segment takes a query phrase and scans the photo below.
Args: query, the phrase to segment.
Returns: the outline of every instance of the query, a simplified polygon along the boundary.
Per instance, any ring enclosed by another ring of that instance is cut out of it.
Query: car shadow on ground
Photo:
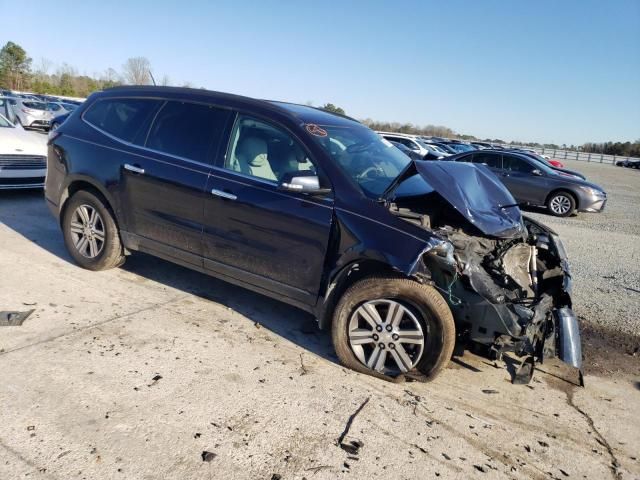
[[[143,253],[136,253],[129,256],[121,269],[146,279],[199,297],[231,309],[253,322],[302,347],[334,363],[339,363],[333,350],[329,332],[319,330],[316,321],[313,316],[301,310],[270,298],[212,277]],[[45,250],[71,264],[76,266],[66,249],[60,228],[48,210],[41,190],[21,190],[17,191],[0,192],[0,222]]]
[[[0,224],[4,224],[27,239],[60,258],[73,264],[73,260],[65,248],[59,226],[49,211],[41,189],[12,190],[0,191]]]
[[[317,323],[312,315],[299,309],[262,295],[212,277],[143,253],[136,253],[128,257],[121,269],[147,279],[218,304],[237,312],[258,326],[265,328],[290,341],[334,363],[339,363],[331,343],[329,332],[319,330]]]

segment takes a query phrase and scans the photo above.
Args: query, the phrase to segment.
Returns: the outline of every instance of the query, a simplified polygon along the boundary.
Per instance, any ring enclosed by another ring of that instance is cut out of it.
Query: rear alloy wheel
[[[425,381],[434,378],[446,365],[452,354],[454,342],[455,328],[451,311],[442,297],[433,287],[421,284],[408,278],[394,277],[368,277],[353,284],[344,294],[338,304],[334,313],[332,328],[333,343],[339,358],[345,366],[361,372],[391,378],[404,374],[420,374]]]
[[[550,196],[547,202],[547,206],[553,215],[560,217],[564,217],[568,216],[572,214],[576,207],[575,201],[573,197],[569,194],[565,192],[556,192]]]
[[[95,258],[100,254],[104,246],[105,238],[105,229],[103,220],[96,208],[86,204],[82,204],[75,209],[72,215],[70,226],[70,230],[74,246],[79,253],[83,256],[90,259]]]
[[[65,206],[62,226],[66,247],[73,258],[82,267],[91,270],[104,270],[120,266],[124,261],[123,247],[121,243],[117,226],[111,212],[97,196],[87,191],[78,191],[68,202]]]

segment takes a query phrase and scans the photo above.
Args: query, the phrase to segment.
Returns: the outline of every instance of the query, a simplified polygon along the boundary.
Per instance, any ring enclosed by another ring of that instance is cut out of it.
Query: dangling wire
[[[448,300],[450,304],[454,306],[458,306],[462,304],[462,300],[453,294],[452,291],[453,286],[458,278],[458,274],[457,269],[454,273],[453,279],[451,281],[448,285],[446,290],[441,288],[436,285],[435,287],[442,292],[447,295]]]

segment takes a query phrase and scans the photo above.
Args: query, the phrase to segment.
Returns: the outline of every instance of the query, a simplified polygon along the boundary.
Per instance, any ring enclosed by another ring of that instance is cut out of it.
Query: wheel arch
[[[365,258],[354,260],[343,267],[332,276],[326,288],[323,296],[319,298],[319,302],[316,310],[316,314],[320,329],[325,329],[331,324],[331,320],[334,309],[342,295],[348,288],[356,282],[364,278],[376,275],[393,275],[417,281],[423,283],[430,279],[430,273],[422,261],[422,254],[425,252],[421,252],[416,260],[411,270],[405,272],[382,260],[377,259]]]
[[[387,263],[379,260],[369,259],[360,259],[353,261],[342,268],[331,278],[327,286],[324,296],[319,299],[319,305],[317,317],[320,329],[326,329],[331,323],[331,318],[334,309],[342,295],[350,285],[363,278],[377,274],[382,274],[397,273],[397,270]]]
[[[87,191],[95,195],[102,201],[107,209],[111,212],[119,229],[120,227],[120,222],[111,196],[105,189],[89,179],[82,177],[72,179],[63,190],[60,197],[60,207],[59,221],[61,226],[69,199],[79,191]]]

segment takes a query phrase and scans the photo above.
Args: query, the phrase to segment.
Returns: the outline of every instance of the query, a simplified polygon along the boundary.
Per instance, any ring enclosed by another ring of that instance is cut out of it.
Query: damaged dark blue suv
[[[525,374],[535,362],[554,355],[580,369],[580,338],[570,299],[571,279],[563,246],[554,231],[523,217],[513,198],[486,166],[450,162],[414,162],[358,121],[305,106],[260,100],[209,91],[160,87],[121,87],[94,94],[50,135],[45,199],[59,221],[69,253],[84,269],[99,270],[120,266],[130,252],[143,251],[292,304],[314,314],[322,328],[330,327],[336,352],[346,367],[385,378],[407,376],[426,380],[434,377],[452,357],[455,341],[483,344],[497,355],[509,350],[522,357]]]

